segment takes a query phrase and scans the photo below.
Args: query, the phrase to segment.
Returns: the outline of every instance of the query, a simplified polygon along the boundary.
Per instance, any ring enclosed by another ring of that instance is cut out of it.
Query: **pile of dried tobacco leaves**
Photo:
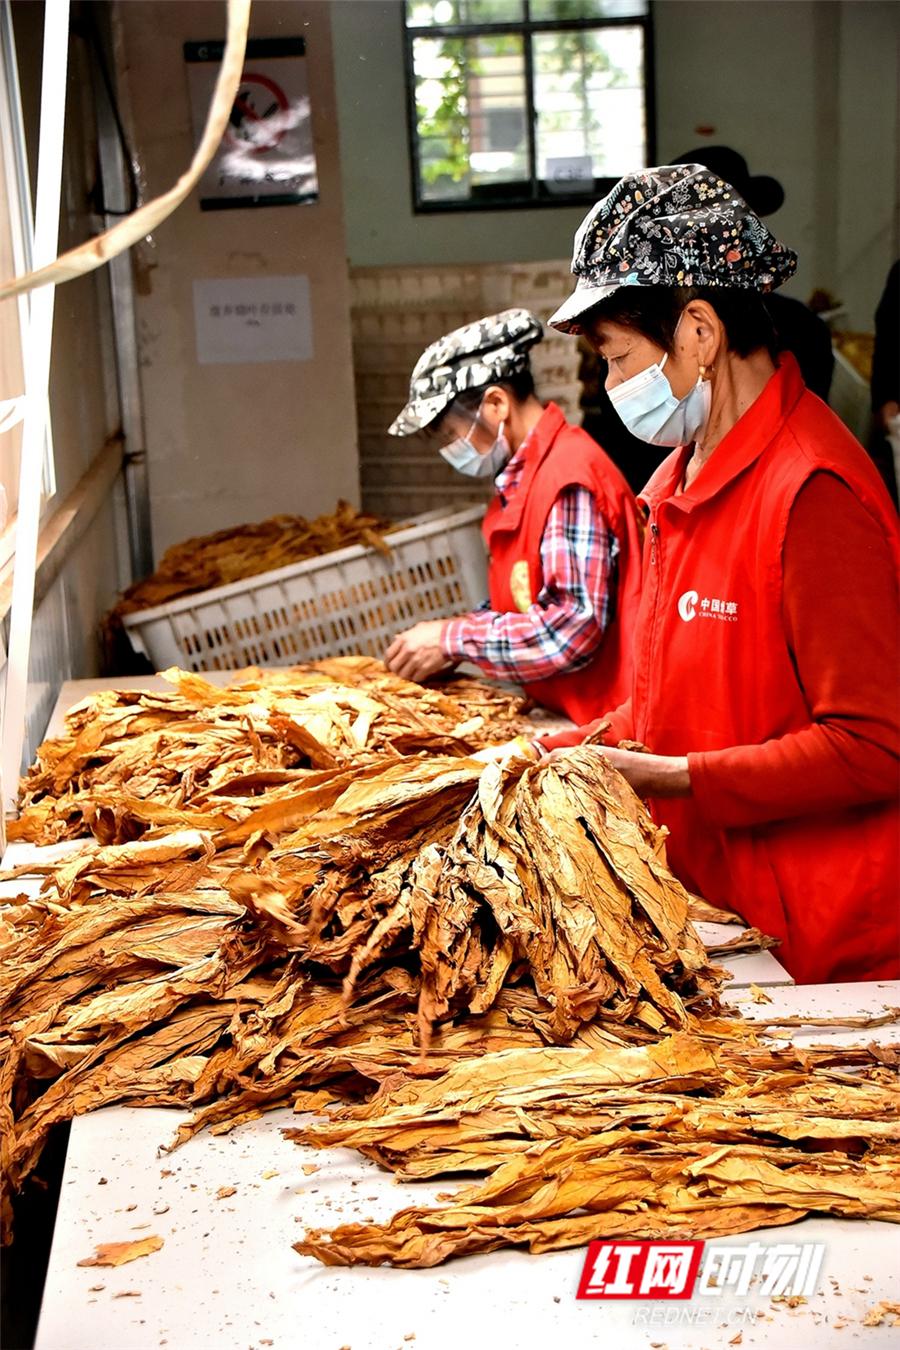
[[[491,1174],[443,1209],[407,1211],[382,1228],[362,1225],[308,1236],[298,1247],[327,1261],[429,1264],[456,1253],[524,1242],[536,1250],[607,1233],[735,1232],[812,1208],[893,1217],[896,1207],[896,1055],[864,1051],[808,1053],[760,1048],[749,1026],[719,1014],[717,977],[688,919],[689,896],[667,870],[661,836],[628,786],[592,748],[545,765],[483,766],[471,753],[523,729],[520,702],[471,680],[422,691],[361,657],[250,677],[224,691],[197,676],[173,673],[171,694],[101,693],[71,712],[66,737],[43,745],[25,783],[17,839],[42,844],[94,838],[53,862],[25,862],[16,874],[46,879],[0,915],[0,1161],[6,1189],[22,1185],[54,1123],[112,1102],[194,1108],[183,1138],[205,1125],[225,1130],[275,1104],[311,1110],[342,1102],[334,1116],[299,1133],[308,1142],[348,1142],[407,1175]]]
[[[333,512],[309,520],[302,516],[283,514],[255,523],[240,525],[181,542],[166,551],[156,571],[132,584],[102,621],[100,634],[105,664],[111,670],[140,668],[122,622],[125,616],[211,589],[255,577],[262,573],[301,562],[358,544],[389,556],[391,547],[384,535],[397,528],[382,518],[363,512],[341,499]]]
[[[309,520],[302,516],[282,514],[257,523],[245,524],[187,540],[168,549],[155,572],[128,587],[113,612],[117,616],[160,605],[176,598],[245,579],[353,545],[362,545],[390,553],[384,534],[390,528],[385,519],[361,512],[342,499],[332,513]]]
[[[591,750],[546,767],[485,768],[471,752],[521,729],[520,701],[476,683],[454,680],[437,692],[404,683],[365,659],[345,659],[253,678],[223,691],[196,675],[175,674],[172,694],[101,693],[71,711],[66,737],[43,745],[24,785],[21,816],[10,834],[44,845],[91,834],[96,842],[58,861],[23,863],[18,875],[47,874],[42,892],[5,910],[0,938],[0,1099],[4,1175],[17,1187],[33,1167],[50,1126],[76,1113],[115,1102],[191,1105],[202,1108],[197,1119],[221,1124],[324,1085],[343,1097],[364,1093],[400,1068],[433,1074],[466,1055],[569,1040],[579,1034],[640,1042],[692,1022],[691,1009],[716,1007],[717,982],[687,917],[688,897],[666,869],[659,835],[626,784]]]
[[[447,1204],[407,1208],[385,1224],[359,1223],[307,1234],[294,1248],[330,1264],[434,1265],[450,1257],[518,1245],[535,1252],[583,1245],[595,1238],[662,1240],[712,1238],[791,1222],[812,1212],[900,1222],[900,1100],[897,1050],[759,1046],[749,1026],[744,1039],[715,1041],[699,1023],[697,1032],[668,1035],[655,1044],[633,1047],[512,1049],[449,1068],[438,1080],[393,1079],[366,1104],[340,1108],[329,1121],[286,1132],[301,1144],[353,1146],[407,1179],[466,1173],[489,1175],[447,1197]]]

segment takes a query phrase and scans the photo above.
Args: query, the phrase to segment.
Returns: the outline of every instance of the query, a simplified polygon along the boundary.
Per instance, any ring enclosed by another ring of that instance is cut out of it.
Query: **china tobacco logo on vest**
[[[700,596],[696,590],[687,590],[678,598],[677,607],[679,615],[684,622],[690,622],[696,619],[713,619],[726,622],[738,622],[739,606],[737,602],[716,597]]]

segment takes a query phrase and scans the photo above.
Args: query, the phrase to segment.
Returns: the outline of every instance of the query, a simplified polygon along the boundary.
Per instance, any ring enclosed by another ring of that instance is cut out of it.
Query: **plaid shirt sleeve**
[[[486,675],[527,684],[584,666],[593,657],[614,614],[618,543],[595,509],[593,496],[587,488],[575,485],[565,489],[555,501],[549,514],[541,543],[541,558],[544,582],[541,592],[526,613],[500,613],[483,609],[445,623],[440,645],[450,660],[472,660]]]

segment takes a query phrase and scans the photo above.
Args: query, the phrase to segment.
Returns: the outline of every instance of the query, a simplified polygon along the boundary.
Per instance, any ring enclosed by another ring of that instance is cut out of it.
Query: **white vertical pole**
[[[4,808],[15,803],[25,736],[28,673],[42,481],[43,453],[48,415],[48,396],[55,286],[48,285],[31,292],[24,355],[26,409],[23,428],[9,644],[0,754],[0,775]],[[37,186],[33,256],[35,268],[53,261],[57,255],[65,113],[69,15],[69,0],[46,0],[45,9]]]

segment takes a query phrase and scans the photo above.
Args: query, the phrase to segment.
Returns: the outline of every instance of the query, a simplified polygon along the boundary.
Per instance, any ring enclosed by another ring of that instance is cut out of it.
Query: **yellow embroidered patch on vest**
[[[514,604],[521,613],[526,613],[533,603],[532,599],[528,564],[526,560],[520,559],[514,563],[510,575],[510,590]]]

